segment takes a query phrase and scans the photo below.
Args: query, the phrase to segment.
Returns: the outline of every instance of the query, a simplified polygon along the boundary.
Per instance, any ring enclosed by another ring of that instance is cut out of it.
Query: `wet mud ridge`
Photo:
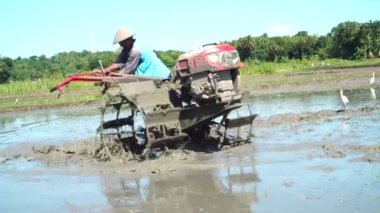
[[[380,163],[380,145],[364,145],[350,144],[338,146],[336,144],[332,143],[326,143],[321,146],[322,148],[325,152],[326,156],[333,158],[343,158],[347,156],[345,155],[352,154],[358,154],[359,156],[349,161],[356,162],[357,162]]]
[[[367,116],[369,117],[379,111],[379,107],[362,107],[357,109],[339,110],[335,111],[329,110],[324,110],[313,113],[295,114],[284,114],[272,116],[267,119],[255,119],[254,128],[270,128],[280,126],[288,126],[290,130],[296,131],[302,123],[317,123],[321,125],[331,123],[334,119],[338,119],[342,120],[343,124],[349,122],[351,118]],[[324,156],[330,158],[344,158],[350,156],[349,162],[359,162],[380,163],[380,141],[373,143],[366,144],[365,141],[359,141],[355,144],[337,143],[335,141],[323,140],[317,143],[321,149]],[[304,129],[306,135],[308,130],[312,133],[313,129]]]
[[[288,125],[297,124],[301,122],[308,122],[321,121],[323,122],[328,121],[337,116],[355,116],[373,113],[374,112],[380,110],[380,107],[362,107],[357,109],[337,110],[336,111],[330,110],[323,110],[316,112],[296,114],[290,113],[276,115],[272,116],[267,119],[261,119],[259,116],[253,123],[254,127],[272,127],[278,125]]]

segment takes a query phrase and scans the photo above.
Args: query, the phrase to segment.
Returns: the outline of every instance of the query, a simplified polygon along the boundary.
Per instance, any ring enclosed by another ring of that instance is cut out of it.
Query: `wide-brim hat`
[[[115,44],[132,37],[136,34],[135,33],[131,31],[124,28],[119,28],[116,33],[114,39],[113,44]]]

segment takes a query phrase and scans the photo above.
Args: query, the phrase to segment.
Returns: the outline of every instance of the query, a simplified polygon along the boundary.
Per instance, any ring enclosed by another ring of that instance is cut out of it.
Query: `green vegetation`
[[[81,103],[87,103],[100,100],[102,99],[98,88],[92,83],[73,83],[67,88],[63,92],[59,100],[57,97],[57,93],[50,94],[49,89],[63,79],[40,79],[34,81],[30,80],[11,82],[4,84],[0,84],[0,111],[16,110],[61,105],[67,105]]]
[[[313,58],[309,59],[305,59],[301,60],[297,59],[292,60],[288,60],[285,62],[254,62],[249,60],[244,63],[244,67],[240,70],[243,75],[254,75],[271,74],[276,73],[289,72],[308,71],[317,70],[329,68],[358,67],[363,66],[380,66],[380,58],[370,59],[349,60],[337,59],[332,59],[320,60],[317,58]]]
[[[293,59],[309,59],[314,57],[318,57],[322,60],[333,58],[353,60],[354,59],[376,58],[380,56],[380,21],[372,21],[365,23],[352,22],[348,21],[339,24],[331,30],[331,32],[324,36],[310,35],[305,31],[298,32],[295,36],[270,37],[266,34],[257,37],[247,36],[229,42],[236,47],[243,61],[250,60],[264,62],[281,62]]]
[[[170,68],[174,67],[179,56],[185,52],[173,50],[169,50],[167,51],[155,51],[157,55],[163,62],[168,68]]]

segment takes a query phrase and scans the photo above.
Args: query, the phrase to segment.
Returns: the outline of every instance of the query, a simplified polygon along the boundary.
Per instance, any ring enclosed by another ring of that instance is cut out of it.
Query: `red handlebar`
[[[69,84],[73,81],[84,82],[103,82],[106,78],[113,77],[121,77],[128,76],[128,75],[117,73],[112,72],[108,73],[102,73],[96,72],[92,71],[94,72],[89,72],[79,73],[72,75],[68,76],[65,80],[61,82],[54,87],[50,89],[50,91],[51,93],[57,90],[61,91],[63,87]]]
[[[144,76],[139,76],[127,74],[115,73],[117,72],[101,73],[93,71],[91,72],[78,73],[73,75],[68,76],[65,80],[61,82],[54,87],[50,89],[50,92],[53,92],[57,90],[61,91],[63,87],[69,84],[73,81],[82,82],[113,82],[113,79],[126,79],[126,81],[133,81],[154,80],[163,80],[160,78]]]

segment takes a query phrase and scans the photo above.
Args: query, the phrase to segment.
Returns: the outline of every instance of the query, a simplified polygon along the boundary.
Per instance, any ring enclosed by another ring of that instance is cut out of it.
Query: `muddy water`
[[[266,96],[257,96],[259,97],[252,96],[248,98],[248,102],[251,102],[251,105],[254,111],[259,113],[260,117],[267,117],[276,114],[293,113],[316,112],[323,110],[335,110],[345,109],[341,101],[339,91],[335,92],[324,92],[301,94],[289,94],[283,95],[279,94]],[[376,92],[380,95],[380,88],[373,90],[373,93],[370,88],[363,90],[345,90],[344,95],[348,97],[349,101],[346,109],[354,109],[364,107],[370,107],[379,106],[380,102],[373,97],[374,94],[376,99]]]
[[[27,112],[9,113],[0,114],[0,149],[10,144],[21,143],[44,143],[48,144],[55,143],[59,144],[84,139],[91,137],[95,137],[97,128],[100,122],[99,110],[95,107],[81,107],[77,108],[69,107],[70,108],[65,108]]]
[[[339,113],[335,116],[305,122],[289,123],[285,118],[282,124],[254,128],[254,143],[224,151],[210,154],[196,153],[193,161],[177,159],[176,165],[168,169],[155,169],[142,173],[122,167],[116,172],[106,174],[100,169],[90,172],[85,168],[74,166],[54,167],[29,159],[10,161],[0,164],[0,189],[4,193],[0,193],[0,212],[27,212],[31,209],[38,211],[93,211],[112,212],[116,211],[151,212],[179,211],[184,212],[377,212],[380,207],[380,149],[363,150],[362,146],[380,146],[380,141],[378,100],[374,100],[366,91],[344,91],[351,101],[347,109],[359,109],[363,107],[371,107],[376,110],[361,114]],[[33,143],[38,142],[61,143],[91,136],[95,133],[99,118],[95,109],[87,114],[72,111],[51,113],[50,111],[37,115],[20,116],[13,120],[5,116],[0,116],[3,133],[0,133],[0,142],[4,147],[20,142],[9,135],[22,136],[21,142]],[[284,113],[300,113],[342,109],[338,93],[317,93],[316,94],[252,97],[251,109],[260,115],[258,119],[266,120]],[[40,131],[47,131],[53,126],[61,126],[55,135]],[[21,131],[25,127],[34,137],[29,137]],[[165,163],[165,158],[144,165]],[[40,123],[35,126],[23,123]],[[238,113],[247,113],[246,109]]]
[[[27,175],[23,175],[11,173],[5,174],[1,173],[1,189],[0,200],[1,198],[0,211],[3,212],[68,212],[98,211],[98,207],[103,207],[108,205],[107,199],[105,195],[103,195],[101,187],[102,184],[100,178],[96,176],[85,176],[46,174],[38,174],[28,173]]]

